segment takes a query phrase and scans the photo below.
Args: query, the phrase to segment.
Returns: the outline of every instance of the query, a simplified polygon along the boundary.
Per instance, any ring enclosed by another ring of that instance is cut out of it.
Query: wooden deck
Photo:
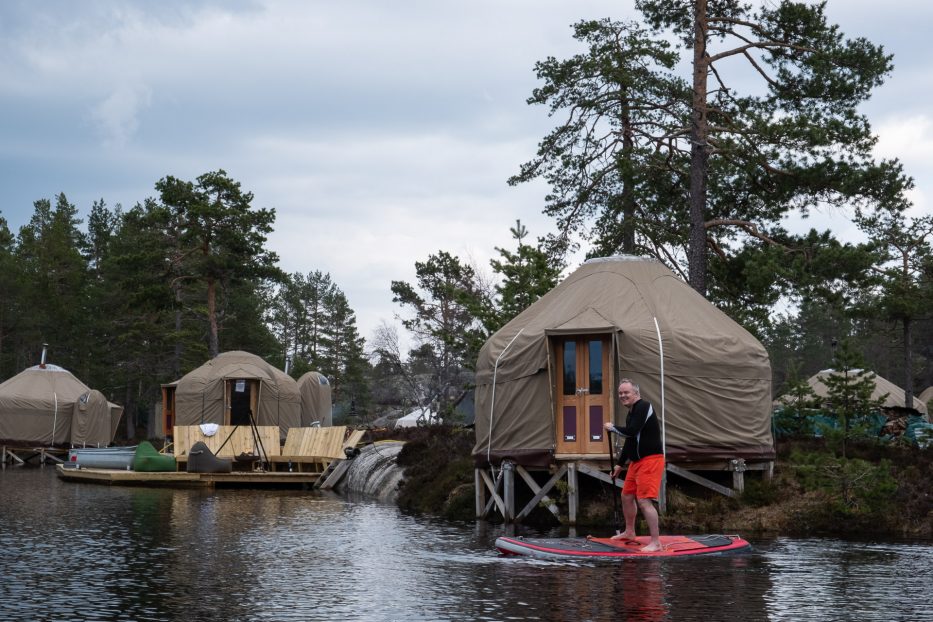
[[[63,465],[56,465],[58,476],[62,479],[68,481],[115,485],[161,486],[174,487],[253,487],[278,486],[311,487],[319,480],[320,473],[296,472],[239,471],[228,473],[147,472],[99,469],[85,469],[67,468]]]
[[[74,469],[58,465],[58,474],[64,480],[105,484],[178,487],[199,487],[237,486],[250,487],[277,486],[312,487],[323,484],[336,485],[348,465],[345,451],[361,442],[366,431],[349,429],[345,426],[296,428],[289,429],[284,447],[280,447],[278,426],[259,426],[253,429],[248,426],[220,426],[215,434],[205,436],[199,426],[175,426],[174,431],[174,455],[177,467],[175,472],[142,472],[102,469]],[[215,455],[232,461],[232,473],[189,473],[186,469],[190,448],[198,441],[203,441]]]

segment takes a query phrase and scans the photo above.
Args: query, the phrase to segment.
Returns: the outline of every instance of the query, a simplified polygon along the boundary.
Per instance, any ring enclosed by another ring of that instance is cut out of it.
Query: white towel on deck
[[[218,432],[220,425],[213,423],[207,423],[205,424],[200,424],[200,429],[203,435],[208,437],[212,436]]]

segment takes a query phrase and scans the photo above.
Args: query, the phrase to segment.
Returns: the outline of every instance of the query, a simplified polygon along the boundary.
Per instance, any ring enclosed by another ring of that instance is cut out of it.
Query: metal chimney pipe
[[[40,363],[40,368],[45,368],[46,363],[46,359],[48,344],[44,342],[43,346]]]

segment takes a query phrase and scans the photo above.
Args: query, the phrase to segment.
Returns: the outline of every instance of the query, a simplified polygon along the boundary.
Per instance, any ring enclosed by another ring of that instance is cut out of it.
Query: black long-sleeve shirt
[[[617,458],[617,462],[620,466],[624,466],[627,460],[636,461],[650,455],[663,454],[663,446],[659,421],[650,403],[640,398],[629,410],[624,427],[613,426],[611,431],[625,437],[624,445]]]

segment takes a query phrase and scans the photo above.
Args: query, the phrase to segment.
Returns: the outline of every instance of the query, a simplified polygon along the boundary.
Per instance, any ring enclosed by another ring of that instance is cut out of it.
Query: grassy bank
[[[757,472],[746,472],[746,492],[733,500],[672,476],[668,485],[668,510],[662,518],[662,530],[669,532],[737,532],[749,535],[780,534],[798,536],[902,537],[933,538],[933,450],[871,442],[849,443],[845,459],[823,441],[811,439],[791,439],[780,443],[773,481],[764,481]],[[394,431],[391,437],[408,441],[398,460],[406,469],[406,476],[397,500],[404,511],[435,514],[456,520],[474,520],[473,432],[447,427],[431,427]],[[614,501],[610,487],[592,478],[580,477],[581,499],[580,524],[610,528],[614,521]],[[543,526],[559,524],[545,509],[537,509],[527,522]],[[567,515],[565,487],[558,486],[551,496],[561,505],[562,515]]]

